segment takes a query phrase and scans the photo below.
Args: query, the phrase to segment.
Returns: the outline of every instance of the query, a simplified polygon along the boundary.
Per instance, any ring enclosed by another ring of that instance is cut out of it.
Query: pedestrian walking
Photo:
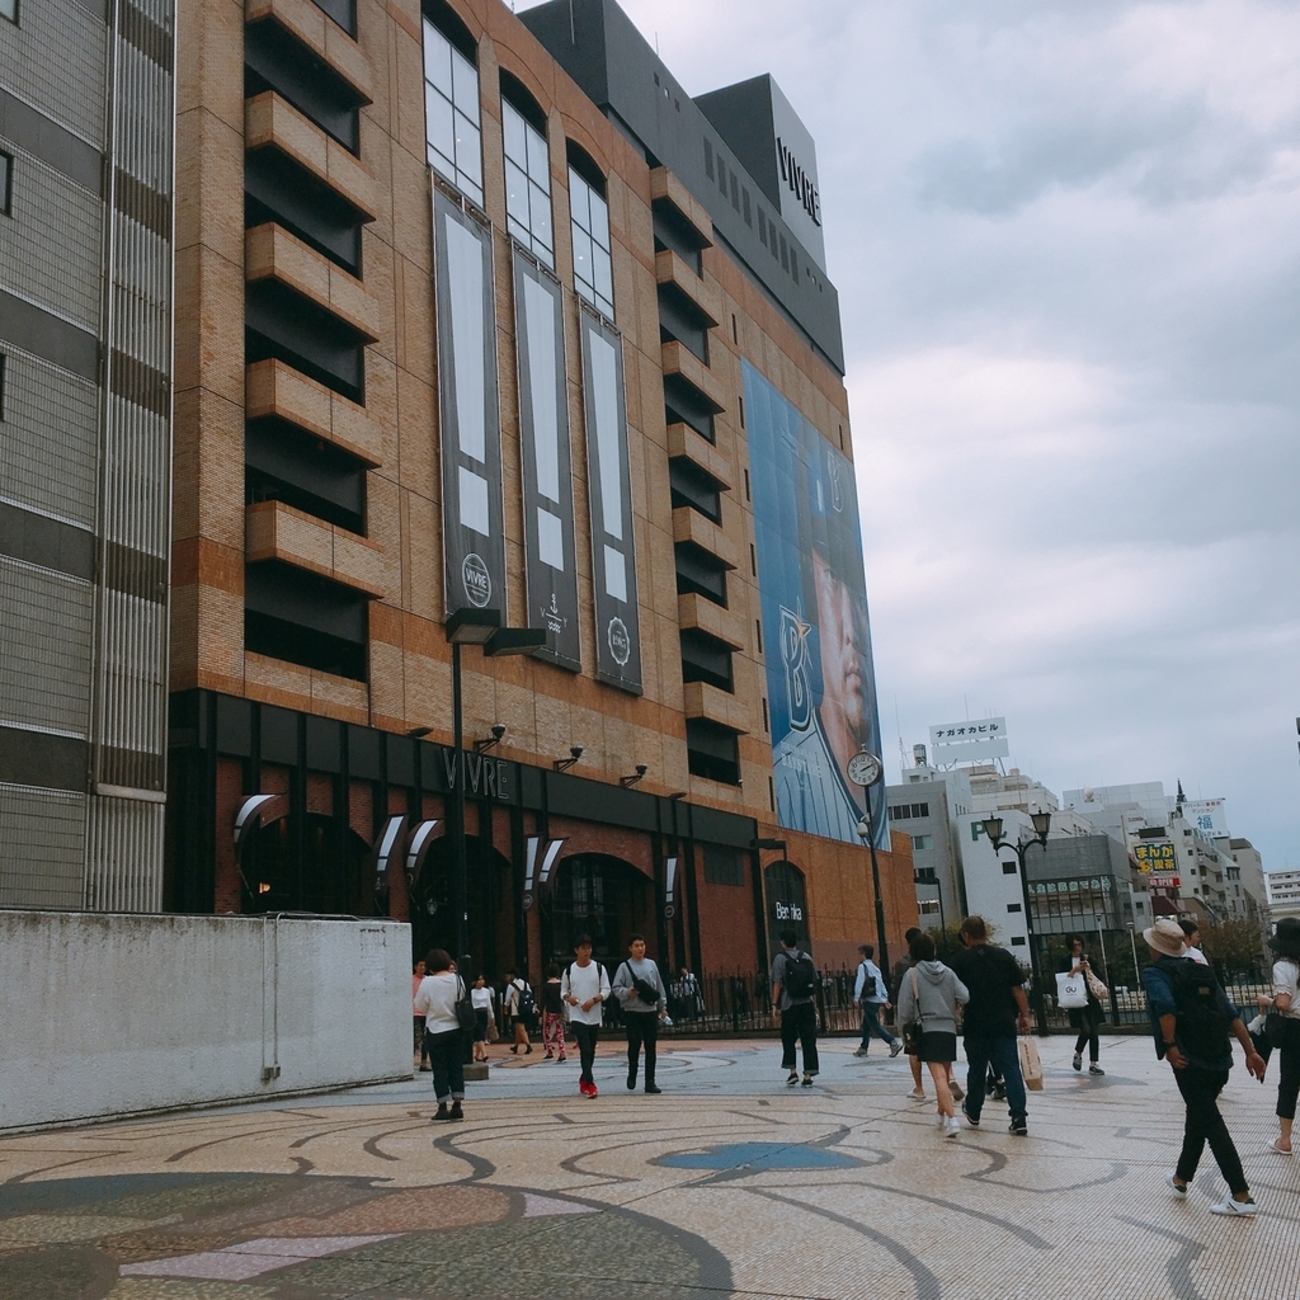
[[[667,995],[663,980],[655,961],[647,957],[644,936],[635,932],[630,938],[628,947],[629,957],[620,964],[613,980],[612,991],[621,1003],[627,1030],[628,1090],[635,1089],[642,1046],[645,1054],[645,1094],[657,1094],[662,1091],[655,1083],[659,1021],[666,1015]]]
[[[433,1086],[438,1109],[432,1118],[436,1121],[453,1121],[463,1119],[464,1076],[463,1063],[464,1044],[455,1005],[464,992],[463,980],[454,972],[451,956],[444,949],[432,949],[426,958],[427,974],[423,979],[414,1000],[415,1011],[425,1017],[425,1038],[433,1076]]]
[[[1280,1058],[1280,1073],[1276,1111],[1281,1132],[1271,1146],[1277,1153],[1290,1156],[1293,1152],[1292,1132],[1300,1086],[1300,998],[1296,989],[1300,972],[1300,918],[1287,917],[1278,921],[1275,933],[1269,941],[1269,946],[1277,957],[1272,970],[1273,988],[1272,997],[1260,999],[1277,1020],[1266,1021],[1265,1032],[1269,1035]]]
[[[509,1051],[517,1055],[521,1046],[525,1049],[525,1054],[531,1054],[532,1048],[529,1033],[529,1023],[535,1010],[535,999],[527,980],[508,970],[506,974],[507,981],[503,1002],[503,1011],[509,1018],[514,1038]]]
[[[1253,1044],[1236,1007],[1228,999],[1211,969],[1185,956],[1184,931],[1176,921],[1164,917],[1142,933],[1153,961],[1140,972],[1158,1059],[1168,1060],[1186,1108],[1183,1144],[1176,1169],[1165,1178],[1177,1198],[1185,1198],[1207,1141],[1231,1194],[1210,1208],[1213,1214],[1241,1217],[1255,1216],[1256,1208],[1236,1148],[1218,1107],[1218,1097],[1230,1077],[1232,1062],[1230,1035],[1236,1037],[1244,1049],[1248,1071],[1262,1083],[1266,1066]]]
[[[1201,939],[1198,923],[1190,919],[1182,918],[1177,921],[1184,934],[1185,956],[1200,965],[1209,965],[1208,961],[1200,947]]]
[[[957,1009],[969,1000],[968,990],[952,969],[937,959],[935,943],[929,934],[921,934],[912,943],[910,950],[914,963],[903,979],[898,1002],[899,1017],[903,1024],[921,1024],[917,1053],[919,1061],[927,1065],[935,1085],[938,1120],[944,1138],[955,1138],[960,1130],[949,1080],[957,1049],[956,1028]]]
[[[861,1010],[862,1016],[860,1045],[853,1055],[863,1058],[867,1057],[871,1037],[878,1037],[888,1045],[891,1059],[902,1050],[902,1043],[881,1024],[880,1017],[891,1005],[882,972],[874,962],[874,946],[861,944],[859,951],[861,959],[856,974],[852,1003]]]
[[[981,917],[974,915],[964,918],[959,933],[965,949],[953,958],[953,969],[968,990],[970,999],[964,1011],[963,1042],[969,1068],[962,1111],[973,1128],[979,1126],[991,1066],[1004,1086],[1010,1114],[1009,1132],[1017,1136],[1028,1135],[1026,1092],[1017,1046],[1017,1032],[1028,1033],[1031,1024],[1020,965],[1009,951],[988,942],[987,926]]]
[[[912,942],[924,932],[917,927],[909,927],[904,936],[909,950],[894,963],[891,982],[892,1004],[895,1009],[894,1023],[896,1027],[901,1027],[901,1021],[897,1013],[898,1000],[902,982],[907,972],[914,966],[910,950]],[[910,1095],[915,1101],[923,1101],[926,1096],[924,1089],[921,1063],[915,1051],[915,1045],[909,1043],[904,1035],[903,1042],[913,1080],[913,1089]]]
[[[788,1071],[787,1084],[811,1087],[819,1071],[815,998],[818,980],[816,969],[809,954],[797,948],[797,932],[787,929],[780,932],[782,951],[775,955],[771,972],[773,1009],[779,1017],[783,1053],[781,1066]],[[796,1042],[802,1054],[803,1064],[802,1082],[797,1069]]]
[[[480,974],[476,979],[471,990],[471,1000],[475,1014],[475,1037],[473,1055],[475,1061],[488,1061],[489,1027],[494,1018],[494,991],[488,984],[485,976]]]
[[[581,1070],[579,1085],[580,1094],[590,1099],[599,1095],[593,1072],[594,1059],[603,1015],[603,1005],[612,992],[606,969],[592,959],[593,944],[589,935],[581,935],[575,946],[575,960],[563,972],[561,995],[568,1007],[569,1019],[578,1046]]]
[[[1099,1029],[1104,1020],[1104,1012],[1099,999],[1094,991],[1094,981],[1100,982],[1094,971],[1092,959],[1086,952],[1084,938],[1074,934],[1069,940],[1070,953],[1058,966],[1058,972],[1083,977],[1087,996],[1087,1005],[1081,1008],[1071,1008],[1068,1013],[1071,1027],[1078,1031],[1073,1058],[1073,1069],[1081,1072],[1083,1047],[1088,1046],[1090,1063],[1089,1074],[1101,1077],[1105,1072],[1099,1064]]]
[[[547,969],[547,978],[542,987],[542,1035],[544,1051],[544,1059],[565,1061],[564,1003],[562,999],[561,978],[558,965],[552,962]]]
[[[416,1066],[420,1072],[429,1072],[430,1068],[425,1043],[425,1017],[417,1012],[414,1007],[414,999],[427,972],[425,960],[421,959],[413,962],[412,989],[413,1011],[413,1053]]]

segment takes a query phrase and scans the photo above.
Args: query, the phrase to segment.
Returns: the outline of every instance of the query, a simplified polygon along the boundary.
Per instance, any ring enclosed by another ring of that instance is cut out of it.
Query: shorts
[[[957,1040],[955,1032],[927,1031],[922,1034],[918,1056],[921,1062],[952,1063],[957,1059]]]

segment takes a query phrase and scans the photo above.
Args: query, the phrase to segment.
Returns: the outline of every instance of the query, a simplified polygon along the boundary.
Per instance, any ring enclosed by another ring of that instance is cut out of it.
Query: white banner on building
[[[1009,756],[1005,718],[998,717],[936,725],[929,728],[932,761],[939,766]]]

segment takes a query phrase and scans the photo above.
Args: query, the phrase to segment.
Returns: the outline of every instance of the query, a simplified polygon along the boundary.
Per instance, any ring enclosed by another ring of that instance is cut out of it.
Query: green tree
[[[1254,976],[1258,977],[1265,959],[1262,940],[1258,926],[1246,920],[1233,919],[1218,926],[1203,929],[1200,934],[1202,950],[1208,959],[1229,977]]]

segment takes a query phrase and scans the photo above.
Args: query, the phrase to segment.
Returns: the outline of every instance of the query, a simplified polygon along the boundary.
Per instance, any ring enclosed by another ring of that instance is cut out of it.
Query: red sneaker
[[[594,1090],[594,1085],[589,1084],[584,1080],[580,1080],[579,1087],[580,1094],[584,1096],[590,1095]]]
[[[597,1087],[594,1083],[588,1086],[587,1096],[591,1099],[598,1097],[598,1091]]]

